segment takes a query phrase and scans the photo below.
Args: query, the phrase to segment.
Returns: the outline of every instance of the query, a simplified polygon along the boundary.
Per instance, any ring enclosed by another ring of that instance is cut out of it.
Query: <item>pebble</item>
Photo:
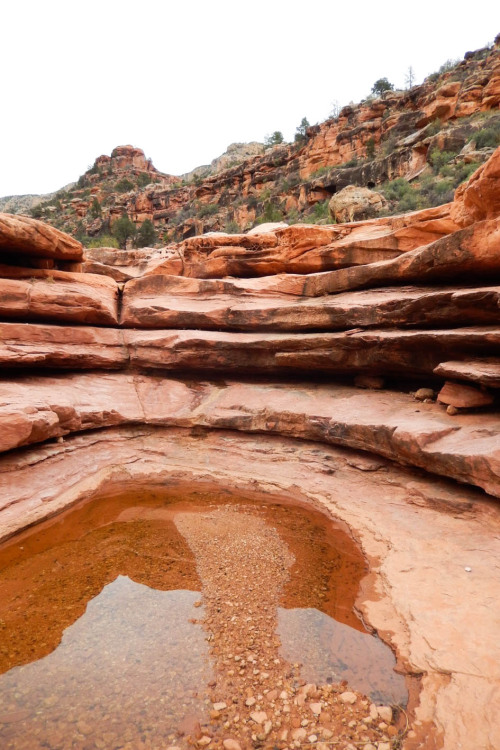
[[[227,708],[227,706],[225,702],[216,702],[218,703],[214,703],[213,706],[214,711],[222,711]]]
[[[233,739],[229,738],[223,741],[223,746],[225,750],[242,750],[239,742]]]
[[[250,714],[250,718],[256,723],[261,724],[268,720],[267,713],[263,711],[255,711]]]
[[[349,704],[351,705],[357,702],[357,697],[355,693],[348,691],[344,691],[346,692],[341,693],[339,697],[339,699],[345,704]]]
[[[392,723],[393,715],[392,708],[389,706],[378,706],[377,708],[378,716],[380,719],[388,724]]]

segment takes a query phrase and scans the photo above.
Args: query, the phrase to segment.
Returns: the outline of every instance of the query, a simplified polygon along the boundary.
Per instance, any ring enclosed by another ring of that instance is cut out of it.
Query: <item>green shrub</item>
[[[97,218],[101,216],[102,215],[102,211],[101,206],[96,196],[95,198],[95,195],[89,209],[90,214],[93,218]]]
[[[456,152],[442,151],[438,148],[434,148],[431,152],[428,159],[433,168],[434,173],[438,174],[443,166],[449,162],[456,156]]]
[[[312,208],[307,214],[306,219],[312,223],[318,223],[325,220],[330,220],[330,214],[328,206],[330,200],[326,199],[326,200],[316,203]]]
[[[366,157],[371,160],[375,157],[375,140],[373,136],[372,136],[367,140],[366,145]]]
[[[225,232],[232,234],[236,234],[241,232],[239,225],[233,220],[228,220],[230,221],[227,221],[224,228]]]
[[[88,239],[84,244],[89,248],[107,247],[118,248],[119,246],[118,242],[116,238],[110,235],[103,235],[101,236],[93,237]]]
[[[487,127],[483,128],[476,133],[473,137],[476,144],[476,148],[479,149],[490,147],[491,148],[495,148],[500,145],[500,119],[499,119]]]
[[[151,246],[155,243],[156,239],[156,232],[153,223],[147,218],[143,223],[139,229],[135,238],[135,245],[140,248],[142,247]]]
[[[382,193],[389,201],[401,201],[405,195],[411,193],[412,188],[408,181],[403,178],[398,178],[390,182],[386,183],[382,187]]]
[[[198,216],[201,218],[215,215],[219,212],[220,208],[218,204],[212,204],[208,203],[210,204],[205,204],[201,205],[197,211]]]
[[[117,192],[123,193],[131,191],[135,186],[128,178],[123,178],[115,184],[115,188]]]
[[[127,240],[134,237],[136,230],[135,224],[131,221],[125,212],[119,219],[114,222],[112,229],[112,234],[117,240],[121,249],[126,249]]]
[[[139,188],[142,188],[151,183],[151,176],[146,173],[140,173],[137,178],[136,183]]]

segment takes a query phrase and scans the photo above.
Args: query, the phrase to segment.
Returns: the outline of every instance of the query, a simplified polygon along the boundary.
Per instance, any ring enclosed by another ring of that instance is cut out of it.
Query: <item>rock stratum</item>
[[[334,225],[267,226],[246,234],[204,233],[156,250],[85,250],[76,240],[37,220],[0,214],[0,510],[0,539],[4,539],[83,500],[144,485],[217,487],[310,504],[347,523],[372,566],[358,606],[365,619],[392,647],[410,686],[409,729],[402,741],[404,749],[498,748],[499,657],[496,612],[499,593],[495,564],[500,527],[500,152],[498,148],[445,205],[400,215]],[[148,168],[136,154],[139,171]]]

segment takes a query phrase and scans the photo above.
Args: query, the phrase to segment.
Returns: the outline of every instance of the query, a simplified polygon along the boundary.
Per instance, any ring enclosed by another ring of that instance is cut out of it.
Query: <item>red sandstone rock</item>
[[[421,248],[407,252],[395,259],[358,267],[347,268],[310,276],[304,286],[304,294],[311,296],[373,286],[379,286],[395,283],[406,283],[444,281],[449,283],[450,279],[460,280],[485,277],[500,272],[500,218],[482,221]]]
[[[0,251],[15,254],[19,254],[70,261],[79,261],[82,257],[82,244],[68,235],[42,222],[27,217],[7,214],[0,214]]]
[[[227,382],[223,384],[200,382],[195,385],[158,376],[117,373],[49,376],[0,382],[0,451],[81,431],[128,424],[189,427],[200,426],[249,432],[269,432],[364,450],[466,482],[473,483],[500,497],[500,421],[497,414],[483,414],[480,424],[467,416],[451,418],[436,404],[419,404],[408,394],[385,391],[363,391],[355,387],[338,385],[318,386],[304,383],[267,385]]]
[[[53,270],[27,269],[4,266],[0,266],[0,318],[6,319],[36,321],[40,320],[97,325],[113,325],[117,323],[118,309],[118,290],[115,282],[110,279],[89,274],[77,274]]]
[[[303,334],[255,334],[202,331],[154,331],[122,330],[123,340],[128,347],[131,365],[138,368],[174,370],[215,371],[244,375],[248,373],[284,373],[288,372],[329,373],[340,375],[359,373],[373,374],[428,375],[444,358],[455,359],[459,356],[481,356],[500,344],[500,328],[462,328],[454,330],[385,331],[381,330],[363,331],[355,329],[341,333]],[[47,348],[52,349],[48,341]]]
[[[128,363],[128,351],[122,340],[121,331],[115,329],[95,328],[84,326],[76,327],[35,324],[9,323],[0,323],[0,364],[5,367],[16,368],[50,367],[68,369],[120,369]]]
[[[344,188],[337,193],[333,195],[329,203],[329,209],[332,216],[338,223],[349,222],[370,218],[380,212],[387,206],[387,202],[383,195],[375,191],[354,185],[351,185]]]
[[[500,388],[500,359],[494,358],[485,358],[483,359],[474,359],[463,361],[453,361],[441,363],[435,368],[434,373],[447,378],[453,378],[457,380],[467,380],[475,382],[482,385],[494,388]]]
[[[460,186],[456,193],[455,202],[452,206],[452,216],[458,221],[465,225],[486,219],[490,219],[500,216],[500,192],[499,188],[500,172],[500,146],[487,162],[480,167],[467,182]]]
[[[456,326],[497,323],[499,317],[500,287],[460,288],[431,288],[406,287],[343,293],[326,297],[298,299],[292,296],[259,294],[259,288],[252,289],[252,281],[224,280],[201,280],[155,275],[125,283],[120,324],[125,327],[144,328],[185,328],[210,330],[279,331],[336,330],[357,327],[381,327]]]
[[[158,369],[173,371],[191,370],[202,372],[218,371],[244,374],[307,372],[343,375],[360,373],[375,374],[430,375],[443,358],[456,359],[462,356],[481,356],[500,344],[499,328],[462,328],[454,330],[422,330],[414,331],[380,330],[362,331],[358,329],[339,333],[287,334],[157,330],[148,331],[127,329],[122,330],[8,323],[0,323],[0,363],[5,367],[57,367],[80,369],[119,369],[129,364],[135,368]]]
[[[493,403],[493,398],[490,393],[468,385],[459,384],[447,381],[440,391],[437,398],[440,403],[450,405],[456,408],[475,408],[489,405]]]

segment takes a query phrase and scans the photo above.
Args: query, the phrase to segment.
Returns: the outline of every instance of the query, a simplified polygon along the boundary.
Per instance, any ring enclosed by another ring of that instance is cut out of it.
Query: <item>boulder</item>
[[[82,244],[72,237],[40,221],[23,216],[6,214],[0,214],[0,257],[5,253],[12,255],[30,256],[67,261],[81,261],[83,254]]]
[[[333,195],[329,203],[329,209],[333,219],[338,223],[349,222],[370,218],[379,213],[386,207],[387,203],[386,199],[379,193],[370,189],[353,185],[349,185],[337,193]]]

